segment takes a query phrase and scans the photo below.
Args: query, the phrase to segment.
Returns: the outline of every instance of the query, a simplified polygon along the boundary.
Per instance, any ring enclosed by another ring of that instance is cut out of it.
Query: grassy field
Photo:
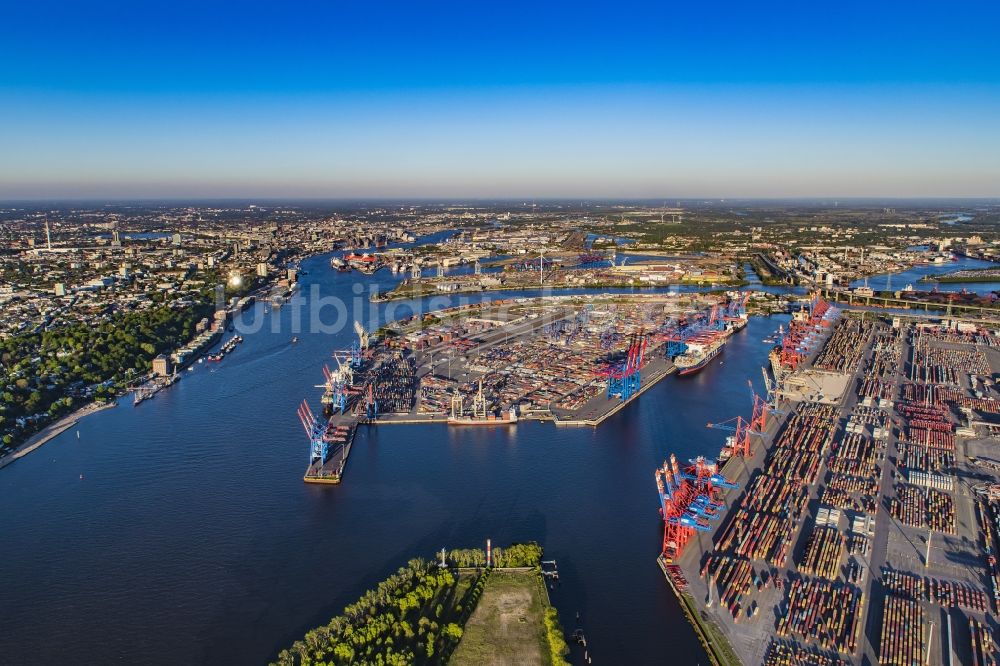
[[[488,581],[478,605],[465,626],[462,638],[450,661],[457,666],[551,664],[543,618],[547,602],[538,573],[534,571],[515,572],[494,571]]]

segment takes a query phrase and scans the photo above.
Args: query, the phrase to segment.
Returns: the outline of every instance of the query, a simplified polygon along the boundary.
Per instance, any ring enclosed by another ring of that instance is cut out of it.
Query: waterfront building
[[[153,359],[152,364],[153,373],[159,376],[169,376],[171,370],[169,358],[165,354],[160,354]]]

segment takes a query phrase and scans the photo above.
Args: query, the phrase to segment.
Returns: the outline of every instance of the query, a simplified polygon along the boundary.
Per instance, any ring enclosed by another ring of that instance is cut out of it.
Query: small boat
[[[298,342],[298,340],[297,336],[293,336],[292,340],[291,338],[291,343],[294,344]]]

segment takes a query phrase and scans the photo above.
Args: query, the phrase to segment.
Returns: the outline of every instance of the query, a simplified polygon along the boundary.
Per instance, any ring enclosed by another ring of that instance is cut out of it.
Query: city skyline
[[[612,15],[590,8],[508,6],[500,13],[443,2],[432,7],[383,5],[378,8],[314,5],[285,8],[249,4],[238,12],[174,4],[168,14],[111,2],[81,8],[19,6],[8,11],[19,29],[0,48],[8,65],[0,70],[0,139],[8,159],[0,160],[0,198],[419,197],[683,198],[688,197],[1000,197],[1000,70],[994,66],[988,31],[998,10],[971,2],[943,17],[918,6],[842,4],[835,14],[789,5],[764,14],[739,6],[717,11],[632,5]]]

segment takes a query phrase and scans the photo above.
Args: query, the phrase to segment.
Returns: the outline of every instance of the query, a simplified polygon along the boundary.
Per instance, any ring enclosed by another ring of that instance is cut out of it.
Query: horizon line
[[[89,203],[196,202],[253,202],[258,201],[281,202],[440,202],[499,202],[536,203],[540,202],[617,203],[657,202],[666,207],[672,202],[717,202],[722,203],[730,201],[763,202],[785,201],[792,202],[893,202],[949,201],[990,202],[1000,203],[1000,194],[992,195],[798,195],[752,196],[728,195],[700,196],[646,196],[626,197],[606,196],[586,197],[555,195],[536,196],[442,195],[327,196],[315,195],[304,196],[288,195],[225,195],[211,196],[199,195],[139,196],[135,197],[63,196],[8,198],[0,198],[0,205],[34,203],[56,203],[85,202]]]

